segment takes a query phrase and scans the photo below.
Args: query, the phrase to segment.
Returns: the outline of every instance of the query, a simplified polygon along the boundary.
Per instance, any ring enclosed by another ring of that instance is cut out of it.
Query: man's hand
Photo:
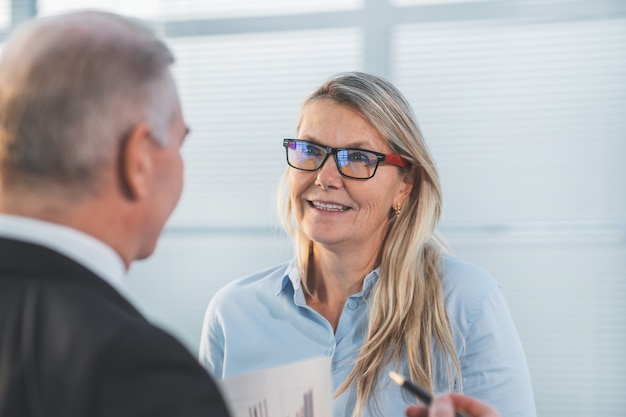
[[[406,413],[406,417],[455,417],[457,410],[467,417],[500,417],[499,413],[492,407],[477,400],[467,396],[456,394],[447,394],[436,398],[428,408],[412,406],[407,408]]]

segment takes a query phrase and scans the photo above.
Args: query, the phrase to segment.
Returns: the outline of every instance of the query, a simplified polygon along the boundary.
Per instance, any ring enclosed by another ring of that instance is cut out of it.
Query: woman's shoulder
[[[472,316],[478,311],[485,300],[491,294],[500,293],[500,285],[493,275],[481,267],[470,262],[449,255],[445,255],[441,257],[442,271],[442,276],[444,295],[446,306],[450,315],[455,316],[468,314]]]
[[[445,289],[452,289],[460,286],[463,287],[467,286],[473,288],[486,286],[491,287],[499,285],[496,279],[487,271],[480,266],[464,260],[448,255],[442,255],[441,259],[442,271],[442,276]]]

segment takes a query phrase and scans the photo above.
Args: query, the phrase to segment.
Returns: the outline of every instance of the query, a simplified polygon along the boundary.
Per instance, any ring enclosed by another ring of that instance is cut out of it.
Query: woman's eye
[[[350,153],[349,160],[353,162],[370,162],[370,159],[367,153],[364,152],[354,151]]]
[[[319,155],[321,154],[321,150],[318,147],[310,145],[307,145],[302,148],[302,152],[308,155],[314,156]]]

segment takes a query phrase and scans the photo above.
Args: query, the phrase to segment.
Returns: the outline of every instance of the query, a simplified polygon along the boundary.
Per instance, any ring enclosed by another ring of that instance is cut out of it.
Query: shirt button
[[[356,309],[357,307],[357,302],[356,302],[352,300],[348,304],[348,308],[352,310]]]
[[[331,348],[327,349],[326,354],[327,356],[331,356],[333,354],[333,350],[334,349]]]

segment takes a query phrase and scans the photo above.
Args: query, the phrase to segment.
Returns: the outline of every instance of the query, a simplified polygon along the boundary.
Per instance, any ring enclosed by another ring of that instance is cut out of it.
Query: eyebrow
[[[391,153],[382,150],[378,150],[373,146],[368,145],[363,142],[357,142],[356,144],[344,145],[332,148],[341,149],[359,149],[359,150],[376,152],[380,153],[385,154]],[[300,138],[301,140],[305,140],[313,142],[320,146],[327,147],[330,145],[320,143],[317,139],[312,139],[309,137],[305,138]]]
[[[338,148],[352,148],[368,150],[373,150],[369,145],[364,143],[365,142],[357,142],[356,144],[344,145],[343,145]],[[313,142],[321,146],[330,146],[328,145],[323,143],[317,139],[311,136],[305,135],[303,136],[298,138],[298,139]]]

